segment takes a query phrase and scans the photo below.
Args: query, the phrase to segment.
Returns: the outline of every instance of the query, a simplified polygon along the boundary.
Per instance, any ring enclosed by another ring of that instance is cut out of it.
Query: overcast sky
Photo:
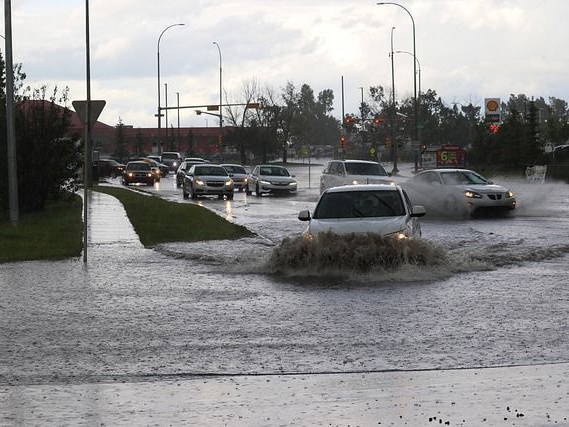
[[[90,0],[92,99],[106,99],[107,105],[99,120],[114,126],[121,117],[124,123],[139,127],[156,126],[157,90],[156,50],[159,33],[169,24],[184,23],[185,27],[173,27],[164,34],[160,46],[162,83],[168,83],[169,106],[175,105],[178,91],[181,105],[216,104],[219,98],[219,57],[213,41],[219,42],[223,56],[224,89],[237,101],[244,81],[252,78],[279,91],[289,80],[298,85],[308,83],[316,93],[325,88],[334,89],[336,104],[335,115],[340,118],[340,78],[345,78],[346,112],[357,112],[361,88],[377,84],[391,88],[391,68],[389,58],[391,28],[394,27],[394,49],[412,52],[412,27],[410,17],[398,6],[377,6],[376,1],[358,0]],[[569,100],[569,25],[569,0],[400,0],[413,14],[416,25],[416,53],[422,67],[422,89],[433,88],[447,102],[482,104],[485,97],[506,97],[511,93],[524,93],[530,96],[553,96]],[[70,86],[72,99],[85,99],[85,0],[19,0],[12,3],[14,61],[23,63],[29,85]],[[413,95],[413,56],[400,54],[395,56],[395,85],[398,98]],[[206,126],[206,119],[190,110],[182,110],[181,126]],[[176,127],[176,114],[172,112],[168,120]],[[216,119],[210,116],[208,126],[216,126]]]

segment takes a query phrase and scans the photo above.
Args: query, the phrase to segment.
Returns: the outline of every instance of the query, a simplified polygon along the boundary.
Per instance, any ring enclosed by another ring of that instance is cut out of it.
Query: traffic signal
[[[347,125],[351,125],[355,124],[358,121],[356,117],[350,115],[346,115],[344,118],[344,124]]]
[[[383,119],[381,117],[377,116],[373,119],[373,121],[374,125],[378,125],[378,126],[383,124]]]
[[[495,134],[496,133],[500,130],[501,126],[502,125],[496,124],[493,124],[489,125],[489,130],[490,132]]]
[[[346,141],[346,137],[345,136],[341,136],[340,139],[340,144],[341,148],[345,148]]]

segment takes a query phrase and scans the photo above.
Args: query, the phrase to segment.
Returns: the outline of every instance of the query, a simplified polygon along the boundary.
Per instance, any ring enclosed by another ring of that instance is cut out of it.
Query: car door
[[[329,188],[329,182],[331,178],[331,169],[334,162],[328,162],[327,166],[324,169],[320,178],[320,191],[321,193],[328,188]]]
[[[248,187],[249,191],[253,191],[255,188],[257,184],[258,180],[259,166],[256,166],[249,176],[248,181]]]
[[[346,185],[352,184],[352,180],[350,178],[347,174],[345,166],[345,163],[341,162],[338,162],[337,173],[336,178],[337,176],[337,186]]]

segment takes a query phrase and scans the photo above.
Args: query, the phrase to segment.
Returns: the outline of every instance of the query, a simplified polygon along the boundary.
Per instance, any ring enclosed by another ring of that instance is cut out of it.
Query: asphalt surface
[[[368,425],[373,418],[357,418],[357,405],[373,405],[374,399],[396,402],[409,373],[386,373],[391,370],[427,370],[422,387],[405,388],[407,399],[413,396],[434,411],[438,405],[429,398],[431,391],[445,401],[453,397],[455,384],[463,384],[460,408],[487,406],[488,418],[502,415],[505,399],[526,415],[523,426],[565,420],[567,388],[566,371],[569,337],[566,318],[569,299],[568,232],[569,191],[565,185],[531,186],[521,182],[509,182],[521,199],[519,210],[512,216],[473,219],[427,218],[423,223],[423,236],[449,252],[448,264],[420,268],[408,266],[398,271],[371,275],[347,274],[341,277],[324,274],[308,277],[296,272],[276,276],[267,269],[266,259],[283,237],[297,235],[305,226],[295,218],[301,209],[313,209],[318,196],[316,168],[309,190],[306,167],[292,168],[301,183],[298,196],[256,198],[239,193],[233,202],[205,198],[197,202],[233,221],[244,224],[257,233],[259,237],[230,242],[176,243],[149,249],[142,248],[119,203],[109,196],[94,193],[90,219],[90,258],[87,268],[78,260],[3,264],[0,270],[0,423],[61,424],[80,422],[122,424],[153,423],[151,414],[139,406],[144,404],[164,416],[155,423],[182,423],[184,406],[204,403],[192,419],[197,424],[273,425],[279,423],[317,424],[314,414],[324,415],[319,422]],[[468,396],[491,388],[492,378],[466,386],[464,372],[486,372],[488,367],[521,366],[502,373],[496,381],[511,381],[511,389],[495,387],[495,398],[487,396],[476,404]],[[169,413],[165,397],[177,390],[191,392],[202,381],[198,375],[218,376],[209,382],[206,403],[199,394],[185,400],[173,398],[183,409]],[[398,416],[424,416],[419,409],[407,405],[404,414],[380,405],[369,414],[382,414],[397,425],[424,425]],[[297,405],[306,405],[300,416],[284,409],[287,387],[309,390]],[[171,177],[151,189],[163,197],[186,204]],[[215,395],[247,375],[241,400],[218,400]],[[471,368],[444,379],[438,391],[427,390],[429,381],[437,382],[442,370]],[[371,379],[366,392],[349,403],[359,374]],[[263,403],[246,418],[239,405],[255,409],[255,403],[244,403],[249,395]],[[275,394],[269,398],[260,383],[270,380]],[[444,421],[458,422],[457,412],[452,407]],[[346,376],[344,388],[333,384],[338,373]],[[268,410],[278,411],[282,418],[263,419]],[[395,379],[380,393],[383,383],[393,374]],[[325,400],[315,390],[331,394]],[[101,406],[99,391],[108,401]],[[329,402],[337,398],[337,412]],[[521,424],[521,417],[505,417]]]

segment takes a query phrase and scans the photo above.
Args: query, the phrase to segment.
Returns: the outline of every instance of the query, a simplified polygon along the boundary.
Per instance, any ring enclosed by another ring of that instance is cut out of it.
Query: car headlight
[[[475,192],[471,191],[465,191],[464,195],[468,198],[477,198],[479,199],[483,197],[479,194]]]
[[[271,185],[271,184],[270,182],[261,180],[262,181],[259,181],[260,184],[265,185]]]
[[[289,185],[292,186],[297,186],[297,183],[295,182],[290,182]]]
[[[307,241],[310,241],[314,240],[314,236],[311,232],[307,231],[302,234],[303,239]]]
[[[403,230],[401,230],[396,232],[388,234],[386,237],[395,238],[393,239],[402,240],[409,238],[409,237],[405,231]]]
[[[147,176],[150,177],[153,175],[151,173],[147,173]]]
[[[233,181],[230,179],[226,181],[225,184],[227,186],[231,186],[229,185],[233,184]]]
[[[178,165],[177,162],[173,162],[173,166],[176,167]]]
[[[512,198],[514,195],[514,193],[510,191],[507,191],[506,194],[506,198]]]
[[[195,182],[197,185],[204,185],[204,182],[200,179],[196,179]]]
[[[353,185],[357,185],[358,183],[358,181],[357,180],[353,180],[352,183]]]

